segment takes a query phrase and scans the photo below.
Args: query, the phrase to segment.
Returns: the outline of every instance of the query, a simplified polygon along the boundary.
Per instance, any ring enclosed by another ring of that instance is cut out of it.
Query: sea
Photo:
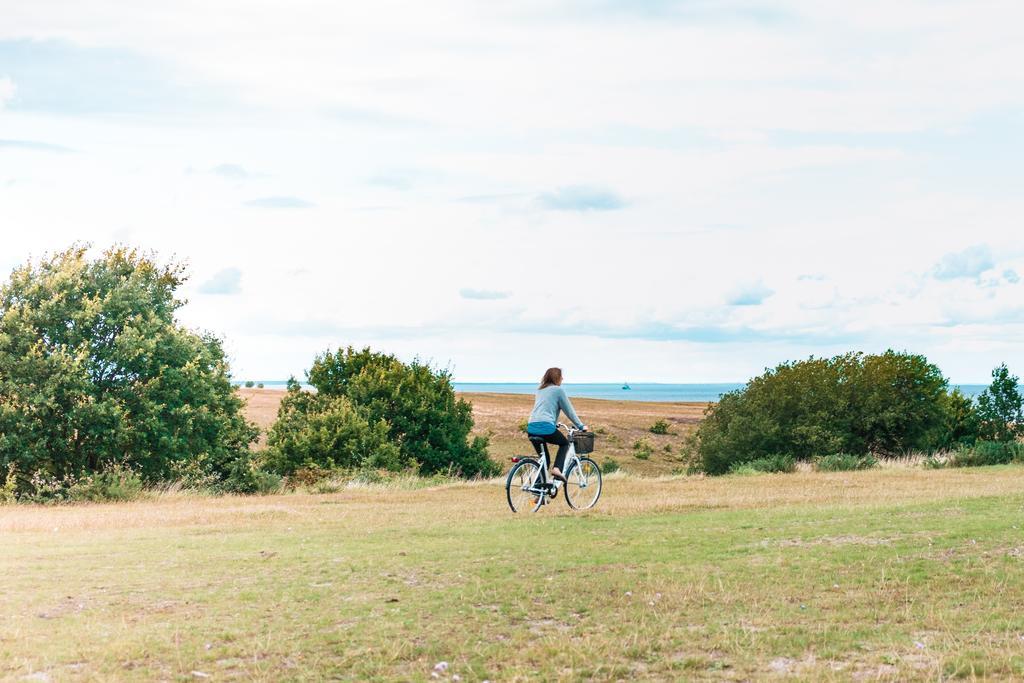
[[[632,383],[627,385],[622,383],[566,383],[562,385],[571,397],[653,402],[711,402],[719,400],[722,394],[741,388],[746,384],[738,383]],[[479,393],[531,394],[537,389],[536,383],[484,382],[453,382],[456,392]],[[973,397],[981,393],[988,386],[977,384],[957,385],[965,395]],[[286,381],[263,381],[265,388],[284,389]]]
[[[717,401],[722,394],[741,388],[743,384],[724,383],[692,384],[648,383],[563,383],[563,387],[570,397],[653,402],[702,402]],[[537,390],[537,383],[471,383],[455,382],[454,387],[457,392],[480,393],[532,394]]]

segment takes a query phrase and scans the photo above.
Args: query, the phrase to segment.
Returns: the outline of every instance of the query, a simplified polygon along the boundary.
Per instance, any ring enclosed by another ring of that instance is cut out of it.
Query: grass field
[[[577,398],[572,400],[580,416],[591,429],[599,430],[600,462],[610,458],[628,472],[644,475],[670,474],[685,467],[680,458],[684,438],[702,419],[707,403],[682,403],[617,401]],[[531,452],[531,447],[519,426],[528,417],[534,400],[532,395],[469,393],[460,395],[472,403],[475,423],[474,434],[490,435],[491,445],[489,451],[496,460],[504,463],[510,455]],[[265,431],[274,421],[283,391],[272,389],[240,389],[240,393],[247,401],[247,415]],[[649,429],[659,418],[670,424],[669,433],[662,435],[652,434]],[[637,458],[634,444],[639,440],[646,441],[652,451],[646,459]]]
[[[781,676],[828,680],[935,679],[954,676],[1008,678],[1024,676],[1024,467],[930,470],[894,468],[854,473],[665,478],[609,477],[597,509],[573,514],[560,498],[536,515],[510,515],[498,480],[415,489],[358,486],[328,495],[203,498],[175,494],[136,503],[66,507],[1,506],[0,676],[13,680],[390,679],[492,680],[748,679]]]

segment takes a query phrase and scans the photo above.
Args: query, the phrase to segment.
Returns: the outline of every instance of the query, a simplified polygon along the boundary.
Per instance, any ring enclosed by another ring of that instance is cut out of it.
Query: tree
[[[836,453],[862,454],[897,454],[915,450],[932,451],[948,439],[949,401],[947,382],[939,370],[922,356],[891,351],[876,355],[850,353],[826,359],[812,357],[804,361],[784,363],[751,380],[743,389],[728,393],[708,409],[705,419],[696,432],[697,451],[703,470],[714,475],[726,472],[735,464],[783,455],[801,461]]]
[[[972,399],[961,392],[959,388],[955,388],[948,395],[948,399],[946,403],[945,437],[941,445],[942,448],[952,449],[974,445],[979,436],[981,426],[978,412]]]
[[[370,467],[394,470],[402,469],[410,463],[403,458],[398,444],[391,439],[387,422],[381,419],[371,422],[346,397],[303,391],[293,378],[280,405],[277,420],[269,432],[267,467],[280,474],[289,475],[303,467],[342,468]]]
[[[367,348],[359,350],[350,348],[324,353],[316,358],[308,374],[310,384],[323,396],[344,396],[373,424],[383,420],[388,426],[389,437],[400,447],[403,458],[418,465],[421,472],[432,473],[452,470],[466,476],[495,474],[498,467],[486,456],[487,439],[479,436],[468,440],[473,424],[471,404],[455,396],[449,372],[415,361],[407,365],[392,355],[374,352]]]
[[[994,441],[1009,442],[1024,434],[1024,400],[1021,395],[1019,385],[1019,378],[1010,374],[1005,363],[992,370],[992,383],[978,398],[978,416],[981,423],[981,435],[983,439]]]
[[[896,352],[889,350],[882,354],[862,356],[861,364],[852,366],[850,406],[854,408],[852,430],[855,438],[851,445],[856,453],[871,453],[885,455],[903,454],[912,451],[931,451],[943,443],[948,401],[948,382],[938,367],[928,362],[923,355]]]
[[[227,361],[219,338],[193,332],[176,323],[175,313],[183,304],[174,294],[186,278],[180,264],[161,265],[151,256],[126,248],[110,249],[94,260],[87,258],[87,246],[78,245],[40,261],[17,268],[0,291],[0,467],[14,463],[21,474],[37,472],[56,477],[94,472],[113,462],[127,462],[151,479],[168,474],[173,462],[199,457],[215,472],[226,473],[235,461],[246,456],[257,431],[242,415],[243,404],[231,384]]]

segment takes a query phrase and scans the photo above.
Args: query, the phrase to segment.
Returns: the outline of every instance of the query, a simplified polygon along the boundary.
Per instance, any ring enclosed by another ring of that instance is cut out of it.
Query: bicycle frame
[[[583,477],[582,489],[587,486],[586,476],[582,473],[582,465],[576,452],[573,437],[579,430],[569,427],[562,423],[558,423],[557,428],[563,428],[567,431],[568,435],[569,446],[563,466],[563,475],[567,472],[571,471],[573,464],[579,468],[579,476]],[[551,478],[548,475],[548,454],[547,443],[542,443],[539,459],[540,466],[534,478],[524,490],[535,489],[539,479],[543,479],[545,483]]]

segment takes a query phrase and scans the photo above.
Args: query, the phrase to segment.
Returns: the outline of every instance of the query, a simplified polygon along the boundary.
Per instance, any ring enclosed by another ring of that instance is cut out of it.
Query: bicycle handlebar
[[[574,433],[583,431],[559,422],[556,426],[565,429],[568,433],[571,438]]]

